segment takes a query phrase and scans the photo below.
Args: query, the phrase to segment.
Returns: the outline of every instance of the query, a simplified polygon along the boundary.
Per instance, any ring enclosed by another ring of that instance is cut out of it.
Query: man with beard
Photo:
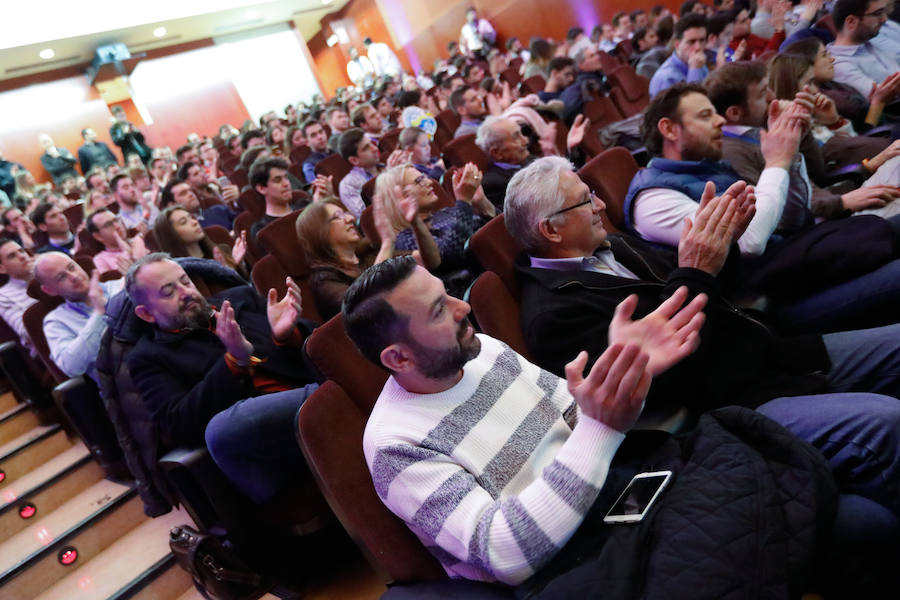
[[[101,339],[107,328],[104,318],[107,301],[122,288],[122,279],[99,283],[100,270],[96,269],[90,277],[73,259],[61,252],[49,252],[39,255],[34,264],[34,277],[41,285],[42,291],[51,296],[61,296],[65,302],[52,310],[44,317],[43,328],[52,360],[61,371],[70,377],[86,374],[96,380],[95,362],[100,346]]]
[[[152,331],[140,339],[127,359],[128,368],[168,446],[206,444],[216,463],[248,497],[258,504],[269,500],[284,487],[304,464],[294,436],[294,418],[301,405],[317,386],[303,367],[301,344],[313,325],[300,319],[301,300],[299,287],[288,277],[286,295],[279,301],[273,288],[265,300],[249,286],[234,287],[205,300],[180,265],[163,253],[153,253],[134,263],[125,277],[126,290],[139,318],[152,325]]]
[[[877,36],[882,26],[888,19],[888,0],[837,0],[831,12],[838,31],[834,42],[826,46],[834,59],[834,80],[854,87],[866,98],[870,97],[875,87],[891,75],[900,71],[900,65],[896,56],[873,44],[871,40]]]

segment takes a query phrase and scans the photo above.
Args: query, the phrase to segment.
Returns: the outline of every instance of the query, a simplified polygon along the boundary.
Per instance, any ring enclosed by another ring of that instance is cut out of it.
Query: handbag
[[[170,547],[179,565],[192,576],[196,588],[208,600],[249,600],[259,598],[269,587],[262,576],[251,570],[224,540],[216,536],[201,533],[187,525],[173,527],[170,533]]]

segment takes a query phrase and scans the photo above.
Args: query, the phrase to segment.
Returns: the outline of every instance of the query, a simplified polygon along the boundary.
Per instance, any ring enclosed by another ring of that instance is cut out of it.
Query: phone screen
[[[638,520],[643,513],[647,510],[656,496],[666,484],[671,476],[671,472],[658,472],[649,474],[641,474],[634,478],[607,514],[607,517],[628,516],[637,518],[627,520]]]

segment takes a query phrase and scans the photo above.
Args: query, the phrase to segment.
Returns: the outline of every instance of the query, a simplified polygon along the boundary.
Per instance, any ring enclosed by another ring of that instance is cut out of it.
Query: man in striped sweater
[[[343,315],[348,334],[366,358],[392,371],[370,417],[364,436],[364,451],[378,495],[406,523],[453,577],[518,584],[537,572],[553,558],[576,531],[603,487],[613,458],[627,431],[639,417],[651,379],[691,353],[697,346],[706,297],[701,295],[682,309],[688,290],[679,290],[656,311],[625,330],[641,333],[623,341],[614,338],[584,378],[588,354],[582,353],[566,367],[566,381],[528,362],[500,341],[475,333],[468,320],[469,304],[447,295],[441,282],[407,256],[376,265],[357,279],[344,298]],[[627,309],[618,314],[623,323],[631,321]]]

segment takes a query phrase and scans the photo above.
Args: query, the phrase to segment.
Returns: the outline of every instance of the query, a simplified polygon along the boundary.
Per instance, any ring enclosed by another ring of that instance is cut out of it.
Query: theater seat
[[[623,65],[606,74],[611,87],[610,96],[622,114],[627,118],[640,112],[648,105],[650,100],[648,79],[639,75],[628,65]]]
[[[540,75],[535,75],[521,81],[520,85],[522,93],[526,95],[529,94],[536,94],[541,91],[543,91],[546,85],[546,79]]]
[[[448,168],[451,166],[462,167],[469,162],[473,162],[483,173],[490,164],[490,158],[475,143],[476,134],[468,134],[454,139],[444,147],[443,152],[445,163]]]
[[[258,216],[256,218],[261,218],[265,211],[265,200],[263,196],[253,188],[248,187],[241,192],[237,200],[238,205],[244,210]]]
[[[456,130],[461,123],[461,117],[449,108],[438,113],[435,117],[437,125],[437,130],[435,138],[438,143],[442,148],[453,139]]]
[[[390,154],[397,149],[399,142],[399,138],[402,128],[395,128],[388,131],[381,136],[378,144],[382,161],[386,161]]]
[[[361,198],[366,206],[370,206],[373,198],[376,184],[377,178],[372,178],[367,181],[362,187],[360,193]]]
[[[225,227],[217,225],[212,225],[204,228],[203,230],[207,237],[215,244],[223,244],[230,247],[233,245],[234,241],[229,231]]]
[[[598,131],[603,128],[624,118],[615,105],[607,96],[598,95],[582,106],[582,114],[591,121],[585,132],[584,138],[580,146],[589,157],[596,156],[606,149],[599,138]]]
[[[517,67],[513,67],[511,66],[500,73],[499,76],[500,80],[509,84],[511,88],[519,84],[522,79],[522,77]]]
[[[298,441],[317,482],[329,505],[349,535],[360,547],[377,572],[387,583],[400,582],[409,583],[444,580],[447,576],[437,561],[400,519],[393,515],[378,498],[366,464],[362,446],[363,431],[370,411],[360,407],[339,385],[332,381],[327,381],[308,398],[299,413],[297,433]]]
[[[514,350],[529,360],[533,360],[527,348],[521,326],[519,303],[512,295],[507,287],[497,274],[492,271],[486,271],[479,276],[469,290],[468,297],[474,316],[480,330],[492,337],[502,340]]]
[[[602,71],[608,75],[609,73],[622,66],[623,62],[615,56],[606,52],[600,51],[599,56]]]
[[[603,215],[604,227],[611,232],[620,232],[625,230],[624,203],[629,185],[639,168],[632,155],[626,148],[614,147],[600,154],[589,161],[577,172],[581,178],[607,206]]]
[[[286,283],[287,274],[277,259],[271,255],[267,255],[258,261],[253,267],[251,271],[251,279],[255,288],[260,295],[266,295],[269,289],[275,288],[278,293],[279,297],[283,297],[287,290]],[[304,297],[303,301],[304,306],[310,300]]]
[[[518,302],[520,298],[520,292],[514,269],[514,262],[517,256],[522,252],[522,248],[509,233],[505,226],[504,215],[500,214],[495,217],[472,236],[469,242],[469,249],[481,266],[487,271],[493,271],[505,285],[512,298]]]
[[[340,182],[350,171],[353,167],[339,154],[333,154],[316,163],[315,170],[316,175],[330,176],[333,177],[332,184],[336,194],[338,191]]]
[[[259,245],[257,241],[250,235],[250,230],[255,223],[263,216],[245,210],[236,217],[233,224],[233,229],[236,236],[240,236],[243,231],[247,231],[247,250],[245,259],[251,267],[266,253]]]

